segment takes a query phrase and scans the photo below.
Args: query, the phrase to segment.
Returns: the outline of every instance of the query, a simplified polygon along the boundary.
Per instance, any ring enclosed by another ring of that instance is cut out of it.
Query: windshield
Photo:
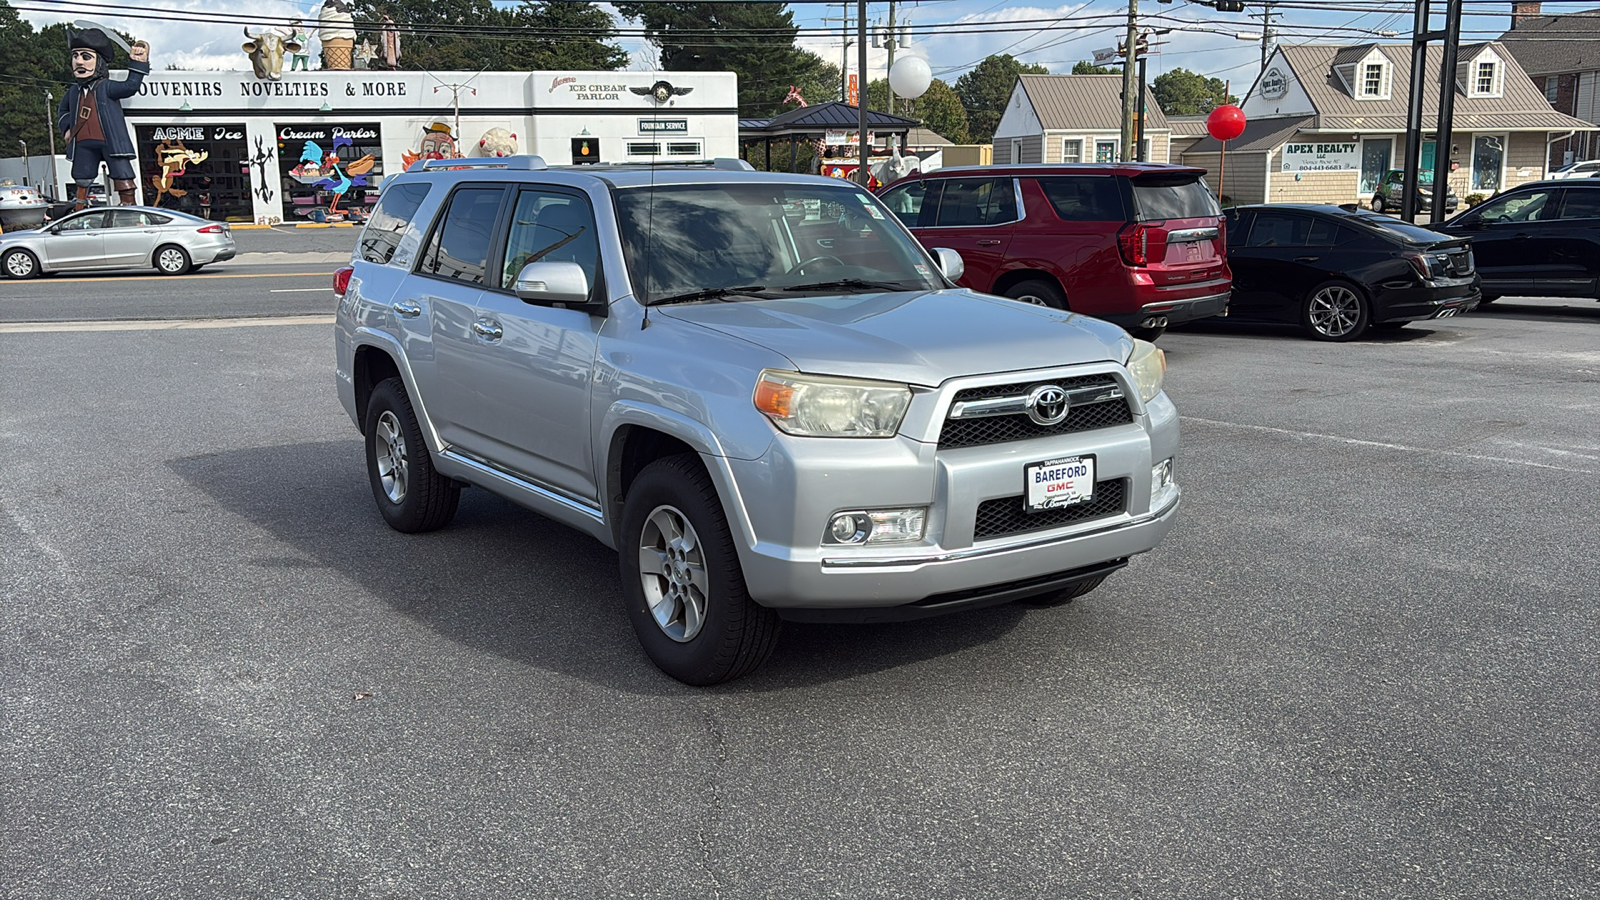
[[[733,182],[712,184],[625,188],[615,192],[620,235],[635,292],[645,304],[673,299],[740,300],[758,292],[811,291],[826,293],[937,289],[944,286],[922,250],[870,193],[848,185]]]

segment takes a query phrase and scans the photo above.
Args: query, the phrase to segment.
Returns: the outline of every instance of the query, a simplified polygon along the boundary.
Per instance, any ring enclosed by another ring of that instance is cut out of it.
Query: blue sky
[[[910,51],[926,58],[937,76],[951,82],[991,53],[1007,52],[1060,73],[1068,71],[1076,60],[1091,58],[1096,50],[1115,46],[1125,27],[1126,0],[1091,0],[1063,5],[1012,5],[1006,0],[929,0],[897,4],[897,17],[919,27],[948,26],[942,33],[913,36]],[[1260,39],[1259,3],[1247,0],[1248,13],[1223,13],[1182,0],[1168,4],[1141,0],[1141,14],[1166,17],[1152,26],[1178,29],[1158,39],[1160,44],[1148,61],[1149,78],[1179,67],[1232,81],[1232,92],[1241,96],[1259,71]],[[155,68],[173,64],[192,69],[248,69],[248,63],[238,44],[243,40],[239,26],[162,22],[94,15],[96,20],[122,28],[152,43]],[[1388,41],[1408,41],[1412,15],[1407,2],[1388,2],[1381,11],[1321,9],[1284,9],[1277,19],[1283,43],[1318,42],[1352,43],[1383,38],[1346,29],[1397,33]],[[275,16],[310,15],[316,0],[133,0],[138,7],[195,10],[198,16],[218,12],[253,12]],[[1466,29],[1481,37],[1500,33],[1509,23],[1507,4],[1474,6],[1499,14],[1469,16]],[[825,17],[839,17],[840,4],[793,5],[796,21],[803,27],[823,27]],[[980,34],[961,29],[983,23],[996,28],[1013,21],[1030,30],[1042,21],[1077,26],[1073,29]],[[800,44],[837,64],[842,54],[838,38],[805,36]],[[654,54],[640,39],[624,39],[619,43],[633,55],[633,69],[651,68]],[[39,25],[82,17],[82,12],[55,16],[23,11],[21,15]],[[872,77],[883,77],[884,51],[868,50]],[[883,21],[888,3],[869,3],[869,21]],[[1355,2],[1367,9],[1380,5],[1373,0],[1330,0],[1329,7]],[[1559,0],[1546,4],[1547,9],[1574,9]],[[856,51],[850,48],[850,67],[855,68]],[[1254,40],[1241,40],[1233,34],[1256,35]],[[852,19],[857,4],[849,3]],[[1222,34],[1187,29],[1212,29]]]

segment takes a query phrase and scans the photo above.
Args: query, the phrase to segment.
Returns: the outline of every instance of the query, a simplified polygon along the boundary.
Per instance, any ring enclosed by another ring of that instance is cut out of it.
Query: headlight
[[[1143,402],[1148,403],[1161,392],[1166,368],[1165,353],[1150,342],[1135,339],[1133,350],[1125,365],[1133,379]]]
[[[902,384],[807,375],[791,372],[764,370],[758,379],[753,398],[755,406],[787,434],[802,436],[847,437],[888,437],[895,434],[910,402],[911,388]]]

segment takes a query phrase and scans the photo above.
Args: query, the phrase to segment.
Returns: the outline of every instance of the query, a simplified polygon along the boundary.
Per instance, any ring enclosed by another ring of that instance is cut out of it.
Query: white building
[[[142,201],[230,221],[307,221],[330,207],[362,209],[375,201],[382,177],[399,172],[446,128],[465,156],[491,155],[477,145],[495,127],[514,135],[514,152],[538,154],[553,164],[731,157],[738,156],[737,81],[734,73],[549,71],[539,72],[436,72],[356,69],[282,72],[282,81],[259,80],[250,72],[151,72],[137,95],[122,104],[134,136]],[[346,177],[352,183],[337,199],[330,187]]]

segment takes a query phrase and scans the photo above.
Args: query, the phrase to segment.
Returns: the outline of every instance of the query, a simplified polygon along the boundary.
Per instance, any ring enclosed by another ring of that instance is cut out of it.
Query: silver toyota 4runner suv
[[[772,651],[781,621],[883,621],[916,618],[1015,600],[1055,604],[1083,594],[1169,533],[1180,499],[1172,468],[1179,441],[1178,415],[1163,390],[1162,351],[1096,319],[954,287],[963,265],[954,250],[926,251],[866,189],[838,179],[754,172],[741,160],[672,167],[547,166],[537,157],[422,162],[387,182],[348,266],[335,275],[337,379],[340,400],[364,436],[371,488],[384,519],[402,533],[440,529],[452,519],[462,487],[476,485],[581,530],[618,551],[626,609],[644,651],[663,671],[689,684],[711,684],[747,674]]]

